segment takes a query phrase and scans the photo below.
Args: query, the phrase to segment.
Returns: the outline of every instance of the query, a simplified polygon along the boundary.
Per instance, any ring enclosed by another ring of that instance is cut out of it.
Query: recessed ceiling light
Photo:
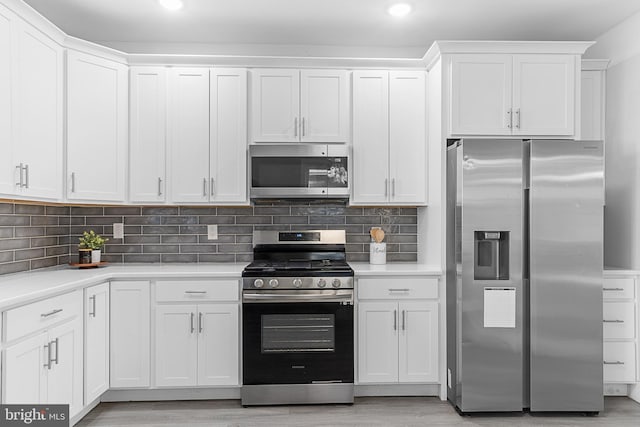
[[[161,6],[171,11],[176,11],[181,9],[185,6],[182,0],[158,0]]]
[[[395,17],[403,17],[409,14],[412,10],[412,8],[410,4],[404,3],[398,3],[389,7],[388,12],[391,15]]]

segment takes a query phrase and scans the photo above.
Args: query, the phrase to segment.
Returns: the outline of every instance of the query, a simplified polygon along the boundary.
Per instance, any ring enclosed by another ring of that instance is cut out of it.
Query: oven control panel
[[[243,289],[332,289],[352,289],[354,281],[352,276],[345,276],[343,277],[289,277],[267,278],[243,278]]]

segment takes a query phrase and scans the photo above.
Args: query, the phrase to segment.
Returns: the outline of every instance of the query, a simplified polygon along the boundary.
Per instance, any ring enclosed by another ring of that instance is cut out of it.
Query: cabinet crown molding
[[[611,61],[608,59],[582,59],[581,70],[584,71],[602,71],[607,69]]]

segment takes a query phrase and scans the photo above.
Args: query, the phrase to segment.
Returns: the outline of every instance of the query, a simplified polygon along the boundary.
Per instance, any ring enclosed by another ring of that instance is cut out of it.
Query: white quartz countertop
[[[203,278],[240,277],[243,269],[248,263],[221,263],[219,264],[141,264],[111,265],[99,268],[87,269],[78,269],[67,266],[9,275],[0,277],[0,310],[4,310],[27,303],[111,280],[137,280],[180,278]],[[441,270],[436,267],[422,264],[410,263],[395,263],[383,265],[371,265],[367,263],[350,263],[357,276],[414,275],[442,275]]]

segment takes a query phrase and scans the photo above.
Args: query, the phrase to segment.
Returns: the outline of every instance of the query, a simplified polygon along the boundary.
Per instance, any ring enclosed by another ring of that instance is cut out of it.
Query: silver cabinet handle
[[[603,288],[604,291],[624,291],[624,288]]]
[[[205,294],[208,292],[206,291],[192,291],[188,290],[184,292],[186,293],[184,294]]]
[[[23,186],[23,177],[22,173],[23,169],[23,164],[21,163],[15,168],[18,170],[19,174],[19,181],[14,184],[20,188],[24,187]]]
[[[92,304],[92,310],[88,313],[90,317],[96,317],[96,295],[94,295],[89,298]]]
[[[394,177],[391,181],[391,189],[392,187],[391,196],[394,197],[395,197],[395,184],[396,180]]]
[[[162,183],[163,181],[161,177],[158,177],[158,196],[162,196]]]
[[[604,365],[624,365],[625,363],[621,361],[617,361],[613,362],[603,361]]]
[[[388,180],[389,179],[385,178],[385,185],[384,183],[385,189],[384,196],[387,197],[388,195]]]
[[[195,317],[194,313],[190,313],[190,329],[191,333],[194,333],[195,329],[194,324],[194,317]]]
[[[203,178],[203,195],[205,198],[208,194],[207,193],[207,178]]]
[[[512,128],[512,109],[509,109],[507,112],[507,128],[510,129]]]
[[[50,363],[54,361],[57,365],[59,362],[58,358],[59,354],[59,338],[54,339],[56,340],[51,341],[49,345],[50,345],[49,349],[51,350],[51,345],[55,343],[55,358],[50,358]]]
[[[29,166],[27,163],[24,167],[25,173],[25,188],[29,189],[29,175],[30,177],[29,170]]]
[[[298,119],[296,116],[294,119],[294,137],[297,137],[298,135]]]
[[[519,107],[517,110],[516,108],[516,128],[520,129],[521,122],[520,109]]]
[[[624,320],[611,320],[603,319],[603,323],[624,323]]]
[[[397,330],[397,310],[394,310],[394,331]]]
[[[303,116],[302,121],[302,136],[304,137],[306,133],[305,128],[305,119]]]
[[[47,363],[43,364],[43,367],[45,367],[50,370],[51,368],[51,351],[50,344],[52,343],[48,343],[43,346],[44,348],[45,354],[47,358]]]
[[[215,195],[215,180],[212,176],[211,180],[210,189],[210,195],[213,196]]]
[[[75,182],[75,172],[72,172],[71,175],[71,192],[74,193],[75,193],[76,189]]]
[[[405,293],[410,292],[410,289],[408,288],[389,288],[388,290],[390,293],[399,292]]]
[[[50,316],[54,315],[63,311],[63,309],[55,309],[50,312],[42,314],[41,313],[41,317],[45,318]]]
[[[199,312],[198,324],[199,332],[200,333],[204,332],[203,331],[203,316],[202,312]]]
[[[403,331],[406,330],[406,310],[402,310],[402,329]]]

